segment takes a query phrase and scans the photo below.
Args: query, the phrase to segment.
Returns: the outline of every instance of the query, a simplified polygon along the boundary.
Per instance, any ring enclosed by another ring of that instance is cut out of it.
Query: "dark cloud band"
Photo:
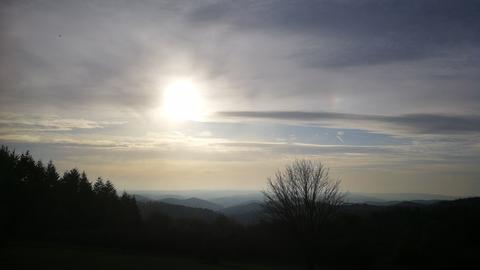
[[[190,16],[196,22],[212,23],[217,22],[229,23],[241,29],[262,29],[272,31],[303,33],[320,38],[319,44],[323,42],[322,38],[335,38],[341,41],[341,50],[334,54],[322,54],[313,49],[304,53],[303,61],[310,66],[333,67],[343,67],[386,63],[432,57],[442,53],[448,48],[459,46],[474,46],[480,42],[480,5],[478,1],[472,0],[457,1],[453,0],[438,1],[434,0],[419,1],[415,0],[378,0],[356,1],[326,0],[320,1],[301,0],[297,1],[270,1],[261,5],[244,1],[220,1],[199,7]]]
[[[318,122],[330,122],[334,121],[347,122],[353,122],[376,123],[406,129],[414,133],[425,134],[458,134],[465,133],[480,132],[480,115],[455,115],[433,114],[408,114],[395,116],[377,115],[353,114],[329,112],[282,111],[223,111],[216,114],[221,117],[232,118],[259,119],[266,119],[309,122],[313,121]]]

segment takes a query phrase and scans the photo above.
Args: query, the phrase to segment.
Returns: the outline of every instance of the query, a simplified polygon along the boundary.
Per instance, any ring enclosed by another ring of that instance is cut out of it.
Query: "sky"
[[[52,160],[60,171],[75,167],[86,171],[91,180],[101,176],[112,181],[120,189],[132,190],[197,189],[232,190],[258,190],[265,187],[266,179],[294,159],[305,158],[320,161],[330,168],[331,177],[342,179],[342,189],[353,192],[415,192],[465,196],[480,195],[480,1],[435,0],[211,1],[48,1],[17,1],[0,2],[0,143],[20,152],[30,150],[34,157],[45,161]]]

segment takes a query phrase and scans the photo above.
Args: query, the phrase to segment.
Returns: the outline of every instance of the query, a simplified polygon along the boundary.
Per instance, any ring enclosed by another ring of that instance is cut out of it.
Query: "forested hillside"
[[[224,214],[208,210],[152,201],[138,202],[125,192],[119,196],[112,183],[99,178],[92,182],[85,173],[77,169],[70,169],[60,176],[52,162],[45,164],[34,160],[29,153],[18,154],[3,146],[0,150],[0,176],[1,237],[3,247],[11,252],[24,249],[9,247],[32,243],[36,246],[55,244],[54,251],[63,246],[80,245],[83,249],[103,247],[119,248],[166,257],[185,258],[217,266],[225,261],[275,263],[301,263],[301,249],[297,240],[280,224],[254,215],[261,212],[259,203],[223,209]],[[463,267],[479,263],[480,223],[480,198],[469,198],[460,200],[435,202],[426,204],[412,202],[377,206],[362,204],[344,204],[337,215],[323,228],[324,232],[317,254],[318,265],[325,265],[335,269],[343,267],[390,268],[398,269],[419,268],[448,269],[452,267]],[[11,257],[33,260],[30,254],[19,254],[5,257],[4,263]],[[42,261],[56,261],[56,256],[42,257]]]

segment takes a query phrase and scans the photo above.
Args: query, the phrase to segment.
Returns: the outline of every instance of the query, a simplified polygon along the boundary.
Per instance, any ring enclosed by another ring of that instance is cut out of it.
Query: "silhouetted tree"
[[[56,170],[56,168],[51,160],[50,160],[48,164],[47,165],[45,174],[46,183],[49,188],[53,188],[57,183],[59,179],[59,175]]]
[[[139,211],[134,198],[125,193],[119,198],[113,185],[110,181],[103,182],[101,178],[92,186],[85,172],[80,173],[78,169],[67,170],[61,178],[51,160],[46,166],[40,161],[35,161],[28,151],[19,156],[3,145],[0,149],[0,211],[2,215],[2,222],[0,222],[0,238],[11,237],[17,239],[39,239],[55,237],[62,239],[79,239],[83,241],[94,241],[95,236],[90,232],[99,232],[95,235],[104,235],[108,232],[118,238],[121,233],[134,231],[139,226],[140,220]]]
[[[89,196],[92,194],[92,186],[87,177],[85,172],[82,172],[82,174],[80,176],[78,187],[79,194],[80,193]]]
[[[135,197],[128,194],[129,193],[123,192],[122,195],[119,200],[120,206],[121,211],[119,215],[121,223],[125,225],[126,228],[132,229],[136,229],[140,225],[141,219]]]
[[[315,269],[314,254],[317,250],[322,235],[325,231],[325,226],[331,219],[339,207],[343,202],[343,195],[340,191],[340,180],[332,181],[329,176],[328,169],[323,166],[320,162],[305,160],[296,160],[292,164],[287,166],[282,170],[277,171],[274,179],[268,178],[268,189],[263,192],[265,200],[265,205],[267,212],[272,219],[277,220],[286,225],[298,240],[301,246],[302,251],[306,257],[308,268]]]

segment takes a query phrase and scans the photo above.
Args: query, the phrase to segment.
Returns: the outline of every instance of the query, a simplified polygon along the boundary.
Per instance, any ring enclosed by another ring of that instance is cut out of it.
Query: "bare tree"
[[[343,203],[344,195],[340,190],[340,180],[331,180],[329,176],[329,170],[320,162],[301,159],[294,161],[291,165],[287,165],[283,170],[278,170],[275,175],[274,179],[268,178],[268,188],[263,192],[265,199],[265,207],[269,216],[273,219],[280,221],[288,227],[299,241],[307,261],[308,269],[315,269],[315,265],[314,260],[316,247],[321,240],[322,234],[325,234],[325,226],[332,218],[338,209]]]

